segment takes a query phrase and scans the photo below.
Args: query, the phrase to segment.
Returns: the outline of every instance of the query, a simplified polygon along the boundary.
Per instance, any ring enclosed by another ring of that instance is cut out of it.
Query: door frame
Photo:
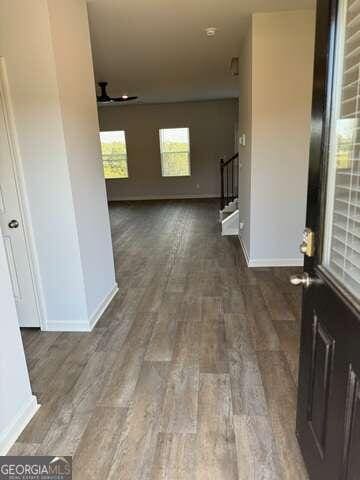
[[[5,122],[11,153],[11,159],[19,204],[20,215],[24,233],[27,257],[28,257],[30,271],[40,329],[46,331],[45,308],[41,286],[39,266],[36,250],[28,199],[26,192],[24,172],[21,157],[14,115],[13,111],[8,78],[7,74],[5,58],[0,56],[0,90],[3,100]]]
[[[359,301],[355,299],[351,293],[341,286],[332,274],[322,264],[324,252],[324,243],[326,223],[328,218],[326,214],[329,187],[328,183],[329,161],[331,150],[331,139],[335,80],[336,80],[338,54],[337,49],[338,19],[343,10],[339,10],[341,0],[317,0],[316,37],[312,109],[312,121],[308,186],[308,205],[306,219],[306,226],[316,233],[315,254],[312,258],[305,255],[304,271],[315,281],[310,289],[304,288],[302,312],[302,329],[300,349],[300,364],[298,388],[298,402],[296,428],[296,434],[302,441],[300,445],[304,458],[312,460],[312,447],[306,444],[305,420],[307,416],[306,408],[309,403],[308,399],[313,389],[309,380],[314,363],[314,358],[309,355],[310,347],[310,329],[313,333],[311,337],[313,343],[317,326],[316,318],[318,312],[314,310],[312,302],[314,298],[321,290],[326,288],[333,297],[339,300],[346,313],[342,320],[347,326],[352,324],[352,315],[359,316]],[[339,352],[333,358],[331,351],[334,347],[332,331],[330,337],[323,342],[329,345],[329,370],[338,369],[339,362],[335,363],[334,358],[339,358]],[[334,393],[340,390],[329,383],[333,398],[337,401]],[[347,416],[347,408],[343,402],[345,408],[341,415]],[[343,423],[340,428],[344,428],[345,420],[338,416]],[[346,431],[342,430],[338,435],[347,435]],[[323,333],[325,338],[328,332],[325,327]],[[314,342],[310,348],[314,351]],[[310,315],[315,322],[310,322]],[[342,348],[337,346],[337,353]],[[331,398],[328,394],[327,401]]]
[[[311,275],[315,273],[325,280],[329,285],[342,299],[350,309],[354,310],[354,304],[358,306],[359,302],[347,291],[341,287],[332,274],[322,267],[321,262],[323,254],[323,240],[326,224],[327,183],[328,173],[328,161],[330,153],[330,140],[332,116],[334,77],[336,70],[336,64],[337,56],[335,51],[336,47],[337,23],[339,11],[339,0],[317,0],[318,11],[328,11],[328,16],[317,14],[316,27],[316,43],[317,47],[315,51],[312,117],[312,130],[310,146],[308,185],[308,200],[311,204],[311,208],[307,208],[306,221],[306,226],[316,233],[316,248],[314,257],[305,257],[304,270]]]
[[[331,92],[333,87],[336,26],[338,0],[317,0],[318,6],[316,21],[316,28],[314,73],[312,107],[312,122],[309,159],[308,192],[308,201],[312,208],[307,208],[306,225],[314,231],[319,233],[316,239],[316,248],[314,257],[305,256],[305,264],[307,271],[313,271],[316,264],[319,264],[322,256],[322,246],[319,242],[319,238],[322,238],[325,218],[326,186],[328,167],[329,142],[332,100]],[[328,11],[328,16],[319,15],[318,11]]]

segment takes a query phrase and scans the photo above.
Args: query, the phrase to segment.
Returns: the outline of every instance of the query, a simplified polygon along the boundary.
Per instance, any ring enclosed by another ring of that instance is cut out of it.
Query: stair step
[[[230,235],[238,235],[239,231],[239,209],[237,209],[233,212],[228,214],[224,214],[226,215],[221,222],[222,234],[223,236]]]
[[[219,222],[221,223],[223,221],[233,213],[234,213],[235,210],[231,211],[225,211],[223,210],[219,212]]]
[[[227,204],[223,209],[219,211],[219,221],[222,222],[226,217],[226,216],[230,215],[238,209],[238,198],[235,199]]]

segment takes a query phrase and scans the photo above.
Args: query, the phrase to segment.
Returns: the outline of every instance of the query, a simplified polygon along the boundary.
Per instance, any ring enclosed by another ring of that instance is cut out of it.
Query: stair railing
[[[239,154],[237,153],[225,162],[223,158],[220,161],[220,166],[221,188],[221,210],[229,203],[238,197],[239,165]]]

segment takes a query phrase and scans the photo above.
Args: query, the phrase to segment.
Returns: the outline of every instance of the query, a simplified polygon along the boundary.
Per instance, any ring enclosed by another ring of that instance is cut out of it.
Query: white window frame
[[[192,172],[191,171],[191,155],[190,132],[190,128],[182,126],[183,127],[172,127],[160,128],[159,131],[160,154],[161,166],[161,174],[163,178],[176,178],[191,177]],[[177,130],[182,129],[187,131],[188,151],[170,152],[162,151],[162,132],[165,130]],[[163,153],[188,153],[188,161],[189,173],[185,175],[164,175],[164,170]]]
[[[126,130],[122,129],[120,130],[102,130],[99,132],[100,142],[101,144],[101,134],[104,133],[117,133],[122,132],[124,133],[124,137],[126,154],[126,158],[127,176],[125,177],[105,177],[105,173],[104,171],[104,176],[105,180],[110,180],[114,181],[121,180],[128,180],[130,177],[129,167],[128,160],[127,141],[126,134]],[[101,151],[102,156],[102,160],[103,168],[104,170],[104,160],[102,152]]]
[[[346,34],[348,6],[347,0],[340,0],[337,23],[344,28],[338,28],[336,43],[336,48],[332,97],[332,110],[330,128],[329,160],[327,178],[327,188],[325,218],[324,227],[325,227],[321,265],[330,276],[339,289],[352,295],[358,299],[358,292],[352,288],[349,279],[353,276],[348,273],[348,268],[347,264],[351,263],[347,254],[348,245],[352,248],[351,243],[347,244],[349,235],[347,224],[345,232],[344,252],[341,256],[342,266],[339,267],[340,272],[331,268],[331,260],[332,244],[335,237],[333,232],[336,195],[335,194],[337,185],[336,180],[337,170],[336,165],[337,143],[337,121],[340,117],[344,76]],[[351,221],[350,209],[347,211],[346,223]],[[351,202],[351,193],[349,193],[349,205]],[[355,114],[359,110],[357,104]],[[359,283],[355,277],[354,283]],[[353,170],[353,164],[350,169]]]

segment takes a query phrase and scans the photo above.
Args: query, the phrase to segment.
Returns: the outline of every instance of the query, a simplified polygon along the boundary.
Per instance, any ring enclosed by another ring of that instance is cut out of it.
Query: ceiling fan
[[[97,102],[103,104],[113,103],[118,102],[124,102],[134,100],[138,98],[137,96],[133,96],[123,95],[120,97],[115,97],[113,98],[108,95],[106,90],[108,83],[109,82],[98,82],[98,84],[101,90],[101,94],[97,97]]]

